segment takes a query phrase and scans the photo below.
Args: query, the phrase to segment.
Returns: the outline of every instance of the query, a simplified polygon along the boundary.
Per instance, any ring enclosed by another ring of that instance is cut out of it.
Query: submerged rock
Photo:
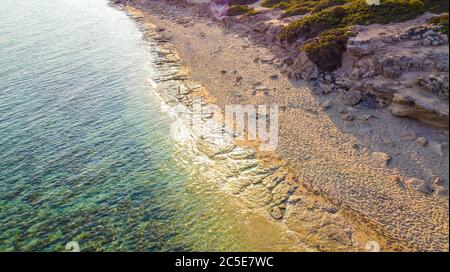
[[[281,210],[278,206],[274,206],[276,207],[272,207],[270,211],[270,214],[274,219],[279,220],[283,218],[283,214]]]

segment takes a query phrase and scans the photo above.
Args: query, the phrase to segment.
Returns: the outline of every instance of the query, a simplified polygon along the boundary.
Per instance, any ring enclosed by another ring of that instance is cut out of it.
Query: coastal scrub
[[[255,15],[260,13],[253,8],[243,5],[234,5],[230,7],[228,11],[228,16],[248,15],[250,16]]]
[[[306,50],[309,57],[320,67],[325,67],[325,70],[335,69],[339,67],[341,55],[345,48],[345,44],[350,35],[345,35],[343,30],[353,25],[367,25],[375,23],[385,24],[413,19],[426,12],[443,12],[448,11],[448,2],[440,0],[381,0],[381,5],[367,5],[366,0],[346,0],[344,4],[330,6],[315,13],[311,12],[307,15],[286,25],[278,36],[281,41],[286,41],[292,44],[300,38],[306,40],[306,44],[299,49]],[[263,4],[270,6],[283,6],[285,2],[281,2],[276,0],[266,0]],[[339,59],[328,64],[321,61],[331,56]],[[291,0],[288,3],[305,3],[310,1]],[[337,3],[341,0],[333,0]],[[444,20],[439,24],[444,24]],[[341,50],[339,54],[337,50]]]
[[[333,29],[322,32],[321,34],[305,43],[301,48],[312,61],[321,69],[327,71],[333,71],[341,66],[341,54],[345,49],[348,38],[351,36],[351,32],[349,32],[347,28],[340,28],[336,29]]]
[[[444,13],[444,14],[434,17],[429,21],[430,23],[438,25],[443,27],[443,31],[442,32],[448,35],[449,31],[449,15],[448,13]]]

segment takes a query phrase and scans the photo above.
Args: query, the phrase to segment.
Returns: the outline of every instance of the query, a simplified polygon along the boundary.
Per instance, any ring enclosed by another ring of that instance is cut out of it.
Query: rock
[[[273,74],[269,76],[271,77],[270,78],[273,80],[279,79],[278,78],[278,74]]]
[[[274,207],[272,207],[270,211],[270,215],[275,219],[278,220],[282,219],[283,215],[283,214],[280,208],[276,206]]]
[[[440,188],[437,188],[434,192],[435,195],[439,197],[448,197],[449,195],[449,193],[447,189],[443,187],[438,187]]]
[[[290,66],[294,63],[294,59],[290,57],[285,57],[280,60],[282,63],[288,65],[286,66]]]
[[[440,177],[434,177],[436,178],[432,179],[432,184],[436,186],[441,186],[445,183],[444,182]]]
[[[272,64],[274,59],[273,57],[264,57],[266,58],[261,58],[260,61],[261,63],[266,64]]]
[[[432,35],[433,36],[437,34],[432,30],[429,30],[427,31],[426,32],[422,34],[422,38],[426,38]]]
[[[372,152],[372,157],[373,157],[375,161],[379,162],[382,166],[387,166],[390,161],[391,161],[392,157],[389,155],[385,153],[381,152],[374,152],[373,154]]]
[[[254,90],[259,91],[264,91],[268,90],[268,87],[267,87],[263,85],[256,85],[255,87],[254,85]]]
[[[298,57],[294,60],[294,62],[292,66],[295,71],[299,73],[301,78],[305,80],[314,80],[318,78],[319,76],[319,71],[318,67],[314,64],[304,52],[301,52]]]
[[[325,210],[324,211],[328,212],[329,213],[334,214],[338,212],[338,209],[334,207],[327,207],[323,209]]]
[[[448,100],[449,98],[449,79],[448,75],[444,74],[440,75],[431,75],[427,77],[419,76],[415,79],[417,84],[425,89],[430,92],[437,95],[440,98],[444,100]]]
[[[372,119],[376,118],[376,117],[370,114],[365,114],[361,116],[361,120],[368,121]]]
[[[421,192],[427,194],[431,194],[434,192],[434,188],[428,183],[423,180],[415,178],[411,178],[405,181],[405,185],[410,188]]]
[[[433,41],[432,39],[426,38],[424,40],[423,38],[422,45],[425,46],[431,46]]]
[[[235,84],[238,85],[242,83],[243,77],[241,76],[236,76],[235,80]]]
[[[370,40],[359,40],[355,38],[357,37],[352,37],[348,40],[347,45],[347,51],[351,54],[357,57],[360,57],[371,54],[375,49],[376,48],[376,44]]]
[[[221,74],[226,74],[228,72],[225,70],[221,70]]]
[[[360,102],[362,98],[362,97],[361,93],[353,88],[348,91],[343,93],[342,99],[345,106],[354,106]]]
[[[429,184],[425,184],[419,188],[419,191],[426,194],[430,195],[434,193],[435,191],[435,189]]]
[[[223,50],[223,49],[221,45],[217,45],[213,52],[214,53],[218,53]]]
[[[283,181],[285,182],[281,182],[272,190],[273,198],[273,203],[276,204],[280,204],[289,198],[289,193],[292,192],[293,189],[287,182]]]
[[[434,142],[430,142],[429,145],[431,149],[439,155],[441,156],[445,155],[443,153],[443,149],[441,144]]]
[[[347,78],[346,78],[340,77],[342,78],[336,78],[335,80],[335,84],[342,87],[346,89],[349,89],[357,85],[356,82],[353,81]]]
[[[401,117],[410,117],[421,121],[421,122],[440,127],[448,127],[448,122],[449,118],[448,111],[448,103],[446,108],[443,104],[445,102],[430,98],[426,99],[421,99],[416,95],[411,95],[407,93],[395,93],[388,108],[393,115]],[[439,149],[437,145],[436,148]],[[439,154],[442,153],[438,151]]]
[[[332,107],[332,102],[329,100],[325,100],[321,105],[321,107],[325,110],[326,110]]]
[[[420,58],[413,56],[398,55],[392,54],[388,54],[374,59],[374,68],[376,72],[386,77],[394,79],[399,77],[402,73],[410,71],[415,71],[423,69],[430,65],[430,62],[424,60]]]
[[[301,196],[296,195],[292,195],[288,200],[289,203],[291,203],[295,204],[301,201],[302,200]]]
[[[333,82],[333,78],[330,74],[326,74],[324,77],[325,82],[328,84],[332,84]]]
[[[392,182],[397,183],[395,184],[400,184],[402,181],[401,177],[398,175],[393,175],[391,178]]]
[[[354,25],[349,27],[349,31],[354,32],[360,32],[364,30],[366,28],[362,25]]]
[[[428,142],[427,142],[426,138],[422,137],[420,137],[416,140],[416,144],[420,146],[426,146]]]
[[[350,113],[346,113],[343,118],[344,120],[349,121],[353,121],[355,118],[353,114],[349,112]]]
[[[316,87],[315,85],[316,91],[315,91],[316,93],[329,94],[333,92],[333,91],[332,87],[328,84],[319,83],[319,85],[318,83]]]

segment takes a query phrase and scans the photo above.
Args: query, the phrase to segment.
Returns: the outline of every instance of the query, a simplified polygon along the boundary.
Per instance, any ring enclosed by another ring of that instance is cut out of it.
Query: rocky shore
[[[448,38],[439,31],[439,27],[428,23],[430,13],[405,24],[352,26],[353,37],[349,39],[340,68],[332,73],[321,70],[303,53],[298,51],[298,44],[289,44],[277,41],[277,35],[290,19],[277,19],[277,11],[267,11],[258,15],[227,18],[223,22],[210,18],[207,3],[200,1],[115,0],[142,24],[148,24],[144,31],[162,48],[169,46],[171,52],[178,52],[177,61],[169,59],[160,65],[172,64],[179,68],[178,60],[187,66],[159,79],[192,81],[181,90],[188,90],[172,97],[175,102],[187,101],[190,95],[200,95],[222,107],[228,104],[275,104],[280,106],[280,142],[276,152],[268,154],[260,152],[255,153],[259,160],[266,161],[254,182],[239,169],[224,187],[265,209],[272,218],[284,224],[304,242],[315,245],[314,250],[365,250],[365,244],[371,240],[379,241],[383,250],[402,251],[448,251],[448,243],[448,120]],[[210,146],[199,143],[200,150],[213,160],[221,160]],[[247,169],[248,158],[240,156],[238,164]],[[416,119],[434,127],[428,127],[416,121],[392,116],[392,114]],[[233,150],[241,150],[234,145],[225,157],[234,157]]]

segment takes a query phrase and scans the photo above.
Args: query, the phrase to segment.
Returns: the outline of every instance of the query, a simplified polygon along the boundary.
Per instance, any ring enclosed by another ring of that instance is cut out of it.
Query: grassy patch
[[[284,10],[284,17],[288,17],[296,15],[301,15],[309,13],[315,13],[320,11],[326,8],[338,5],[341,5],[347,2],[347,0],[265,0],[261,5],[265,7],[272,8],[279,8]]]
[[[234,5],[229,8],[228,13],[227,15],[230,16],[247,15],[252,16],[260,13],[254,9],[244,5]]]
[[[442,26],[443,28],[443,33],[444,33],[448,35],[449,31],[449,15],[448,13],[444,13],[444,14],[434,17],[429,21],[430,23]]]
[[[347,28],[339,28],[337,29],[333,29],[322,32],[321,34],[305,43],[301,48],[314,63],[321,69],[327,71],[333,71],[341,66],[341,56],[346,47],[347,41],[351,35]]]

